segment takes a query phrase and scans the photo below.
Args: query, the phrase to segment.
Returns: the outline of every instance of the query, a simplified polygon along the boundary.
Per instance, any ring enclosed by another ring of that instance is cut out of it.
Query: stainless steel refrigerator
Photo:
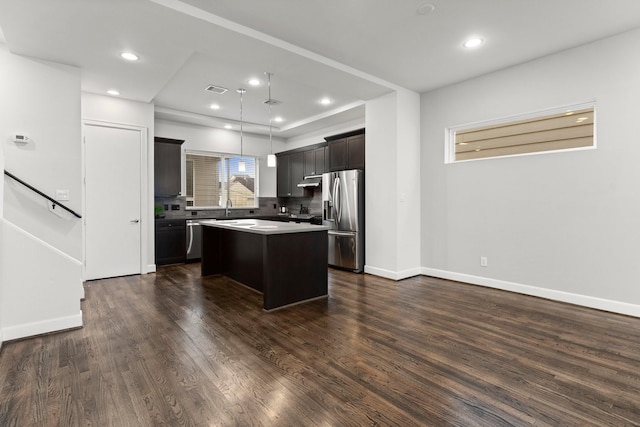
[[[348,170],[346,171],[332,172],[323,174],[322,179],[323,209],[323,224],[330,227],[328,234],[329,241],[328,250],[328,261],[329,265],[343,268],[362,273],[364,265],[364,170]]]

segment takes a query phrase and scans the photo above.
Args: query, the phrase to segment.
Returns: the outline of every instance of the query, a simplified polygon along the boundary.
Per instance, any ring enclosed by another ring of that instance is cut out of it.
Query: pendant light
[[[241,147],[240,160],[238,164],[238,172],[246,172],[246,165],[243,158],[243,95],[247,91],[241,88],[236,90],[240,95],[240,143]]]
[[[270,149],[270,153],[267,157],[267,167],[276,167],[276,157],[273,153],[272,130],[272,109],[271,86],[271,73],[265,72],[268,78],[268,98],[267,102],[269,109],[269,133]]]

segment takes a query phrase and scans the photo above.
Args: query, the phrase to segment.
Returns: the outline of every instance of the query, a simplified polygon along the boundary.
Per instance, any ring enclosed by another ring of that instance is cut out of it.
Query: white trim
[[[84,196],[82,202],[83,216],[86,212],[86,163],[85,130],[86,126],[91,126],[104,127],[137,131],[140,133],[140,229],[140,247],[139,274],[144,274],[148,272],[146,263],[148,259],[148,254],[149,248],[147,244],[150,224],[154,224],[153,219],[153,215],[150,211],[148,197],[148,138],[148,128],[145,126],[112,122],[101,120],[82,118],[82,134],[81,155],[82,163],[81,168],[82,178],[82,192]],[[84,217],[82,223],[82,242],[83,266],[82,270],[83,278],[86,278],[86,223]]]
[[[452,164],[512,157],[514,157],[576,151],[592,150],[597,148],[597,139],[596,100],[587,101],[571,104],[507,116],[493,119],[477,121],[460,125],[450,126],[444,129],[445,137],[444,164]],[[528,120],[547,115],[551,115],[563,113],[572,110],[592,108],[594,112],[593,146],[542,151],[486,157],[473,159],[459,160],[455,160],[455,133],[461,131],[486,126],[496,125],[514,121]]]
[[[80,310],[78,314],[60,318],[37,322],[22,324],[21,325],[3,328],[2,332],[3,338],[6,341],[18,339],[47,333],[63,331],[69,329],[78,328],[83,326],[82,315],[82,310]]]
[[[156,264],[148,264],[146,268],[146,273],[155,273],[156,271]]]
[[[395,271],[374,267],[369,265],[365,265],[364,270],[365,273],[374,275],[397,281],[416,276],[421,274],[421,269],[418,267],[401,271]]]
[[[11,228],[15,231],[25,236],[51,251],[70,262],[78,267],[82,266],[82,262],[73,257],[65,252],[62,251],[56,247],[23,229],[18,226],[5,218],[1,218],[0,227],[3,224]]]
[[[493,288],[553,300],[620,314],[636,317],[640,317],[640,305],[633,304],[583,295],[570,293],[551,289],[505,281],[483,277],[425,267],[421,267],[421,274],[434,277]]]

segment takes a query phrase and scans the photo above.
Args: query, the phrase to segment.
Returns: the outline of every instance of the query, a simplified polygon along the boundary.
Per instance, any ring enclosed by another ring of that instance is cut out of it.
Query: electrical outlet
[[[488,258],[483,256],[481,257],[480,258],[480,265],[483,267],[487,267],[488,265]]]

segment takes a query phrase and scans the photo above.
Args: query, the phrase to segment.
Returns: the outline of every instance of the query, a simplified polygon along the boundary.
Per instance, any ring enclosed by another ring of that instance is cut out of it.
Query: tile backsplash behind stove
[[[316,188],[313,193],[313,197],[296,197],[278,198],[278,206],[287,206],[289,214],[299,214],[301,205],[308,208],[308,213],[312,215],[322,216],[322,192],[321,188]]]

